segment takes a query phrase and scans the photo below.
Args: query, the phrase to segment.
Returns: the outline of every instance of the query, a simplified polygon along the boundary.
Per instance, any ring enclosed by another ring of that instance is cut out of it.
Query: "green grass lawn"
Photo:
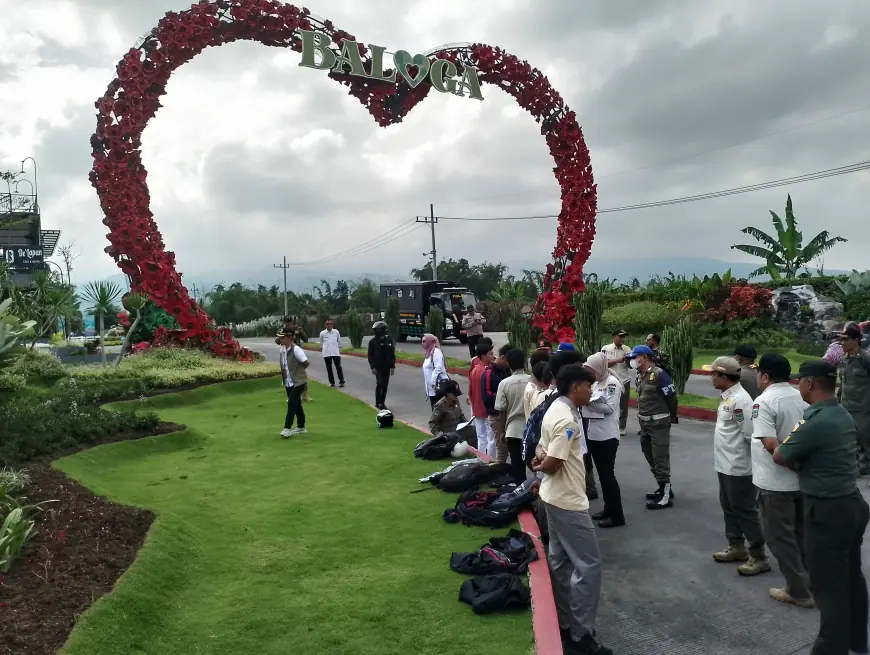
[[[714,410],[718,409],[720,398],[716,397],[708,397],[687,393],[679,394],[679,405],[687,407],[695,407]]]
[[[202,653],[251,655],[324,654],[531,654],[533,646],[530,613],[479,617],[457,598],[464,577],[449,570],[450,552],[475,550],[497,531],[446,524],[440,513],[455,502],[456,495],[435,490],[411,495],[420,486],[416,479],[444,466],[414,459],[412,451],[421,434],[400,424],[391,431],[378,431],[373,409],[340,393],[314,383],[314,401],[305,405],[310,433],[286,441],[279,438],[287,399],[275,378],[222,384],[146,401],[164,419],[190,426],[176,434],[96,448],[58,461],[57,466],[95,491],[119,502],[151,508],[159,515],[137,560],[112,593],[81,617],[65,652],[71,655]]]
[[[726,350],[721,352],[713,350],[694,350],[693,368],[699,369],[706,365],[711,364],[717,357],[732,354]],[[793,372],[797,371],[801,363],[805,361],[819,358],[813,356],[800,354],[793,350],[776,350],[788,358],[791,363]],[[768,351],[764,349],[759,349],[759,357],[763,354]]]

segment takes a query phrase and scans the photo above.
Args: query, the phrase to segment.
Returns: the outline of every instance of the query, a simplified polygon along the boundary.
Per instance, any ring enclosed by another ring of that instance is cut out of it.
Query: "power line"
[[[852,173],[870,169],[870,160],[846,166],[750,185],[701,194],[645,203],[608,208],[597,209],[597,214],[620,212],[651,208],[717,198],[773,188]],[[437,218],[442,220],[475,221],[537,220],[559,218],[558,214],[545,215],[498,217],[452,217],[442,216]]]
[[[291,262],[288,266],[316,265],[330,263],[357,256],[372,251],[408,235],[422,226],[415,223],[406,221],[397,228],[393,228],[389,231],[375,238],[349,249],[320,259],[303,262]]]
[[[785,128],[740,141],[735,142],[725,146],[705,150],[671,159],[663,160],[639,167],[606,174],[594,177],[597,181],[640,171],[667,166],[704,155],[722,151],[749,144],[786,133],[833,120],[870,109],[870,104],[804,123]],[[530,195],[528,191],[487,196],[463,200],[447,201],[440,204],[453,204],[474,202],[511,197]]]

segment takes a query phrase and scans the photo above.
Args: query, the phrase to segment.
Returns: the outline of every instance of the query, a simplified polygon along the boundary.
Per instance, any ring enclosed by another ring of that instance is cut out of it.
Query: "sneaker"
[[[646,500],[654,500],[658,498],[661,491],[660,489],[656,489],[656,490],[645,495]],[[671,488],[670,492],[671,500],[675,499],[675,494]]]
[[[569,635],[566,639],[563,635],[563,648],[566,655],[613,655],[613,651],[609,648],[600,644],[593,636],[587,634],[579,641],[572,639]]]
[[[291,435],[306,434],[307,432],[307,428],[303,427],[299,427],[292,430],[291,431]]]
[[[287,438],[291,437],[294,432],[290,429],[285,428],[281,431],[280,436],[283,438]]]
[[[661,488],[654,498],[647,501],[646,506],[647,510],[659,510],[672,507],[673,505],[673,496],[670,483],[666,483]]]
[[[754,576],[771,570],[771,566],[768,558],[764,557],[758,558],[750,557],[747,562],[738,567],[737,570],[740,575],[747,576]]]
[[[340,389],[345,387],[345,383],[346,382],[342,381],[339,384]]]
[[[741,562],[747,562],[750,558],[747,550],[743,547],[728,546],[725,550],[713,553],[713,559],[718,562],[722,563]]]
[[[771,588],[769,591],[770,596],[777,601],[788,604],[792,604],[802,608],[811,609],[815,607],[814,601],[812,598],[798,599],[791,596],[785,588]]]
[[[335,388],[335,383],[331,383],[328,385],[332,388]]]
[[[626,436],[626,431],[625,429],[621,429],[619,433],[620,436]]]

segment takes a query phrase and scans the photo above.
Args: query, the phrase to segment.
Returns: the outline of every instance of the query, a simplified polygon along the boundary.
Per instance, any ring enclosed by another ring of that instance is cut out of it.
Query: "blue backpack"
[[[530,414],[527,420],[522,437],[522,455],[525,465],[530,467],[531,463],[535,456],[535,451],[541,437],[541,429],[544,416],[553,402],[559,395],[557,391],[551,390],[545,400],[538,405]]]

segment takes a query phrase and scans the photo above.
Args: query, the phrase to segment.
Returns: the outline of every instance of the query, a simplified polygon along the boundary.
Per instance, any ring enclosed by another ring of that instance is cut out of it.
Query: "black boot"
[[[648,500],[646,506],[647,510],[659,510],[671,507],[673,506],[673,497],[670,483],[660,483],[660,490],[654,499]]]
[[[610,514],[606,508],[592,515],[592,520],[598,521],[609,518]]]
[[[646,494],[645,496],[646,500],[654,500],[658,498],[662,487],[660,482],[659,488],[652,492]],[[672,500],[676,498],[672,488],[670,494]]]

